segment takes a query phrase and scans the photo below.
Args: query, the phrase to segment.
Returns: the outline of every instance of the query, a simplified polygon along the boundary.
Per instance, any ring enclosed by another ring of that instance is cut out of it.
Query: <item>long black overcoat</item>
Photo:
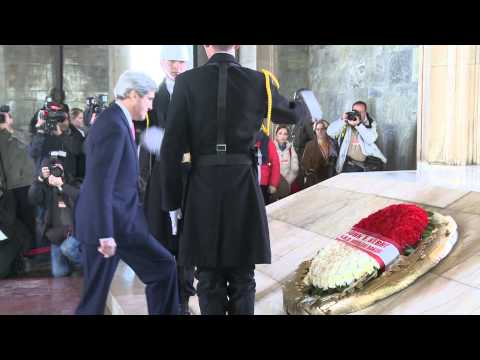
[[[227,153],[250,154],[254,140],[267,113],[267,92],[263,73],[240,66],[232,55],[222,53],[214,55],[204,66],[187,71],[177,77],[169,108],[165,134],[160,154],[161,198],[163,209],[170,210],[179,208],[182,202],[181,162],[185,147],[191,149],[192,167],[189,178],[184,213],[183,233],[180,242],[179,260],[180,264],[207,267],[232,267],[270,263],[271,255],[268,225],[264,203],[256,172],[256,166],[243,165],[204,167],[198,167],[194,164],[199,155],[216,154],[217,132],[217,95],[219,68],[210,64],[229,62],[227,89],[225,134]],[[272,121],[279,123],[296,123],[298,119],[305,118],[305,107],[299,103],[290,102],[281,96],[272,85]]]

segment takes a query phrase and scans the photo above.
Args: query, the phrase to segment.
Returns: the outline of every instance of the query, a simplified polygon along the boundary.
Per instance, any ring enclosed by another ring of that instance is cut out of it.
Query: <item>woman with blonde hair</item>
[[[316,135],[316,139],[310,141],[306,144],[304,154],[302,160],[302,164],[305,174],[305,188],[316,184],[333,176],[334,174],[334,169],[337,156],[337,152],[334,141],[327,136],[327,129],[329,125],[328,121],[322,119],[314,123],[313,128]]]

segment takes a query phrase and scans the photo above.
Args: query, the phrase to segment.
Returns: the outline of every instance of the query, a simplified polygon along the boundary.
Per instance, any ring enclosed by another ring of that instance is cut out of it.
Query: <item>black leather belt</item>
[[[227,153],[222,156],[218,156],[217,154],[199,156],[196,160],[195,158],[192,163],[193,167],[219,166],[245,165],[251,166],[253,163],[251,156],[244,154],[231,154]]]

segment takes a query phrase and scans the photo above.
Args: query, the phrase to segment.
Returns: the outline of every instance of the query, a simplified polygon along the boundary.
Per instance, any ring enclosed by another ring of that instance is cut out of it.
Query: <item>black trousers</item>
[[[254,310],[256,285],[254,277],[254,271],[255,267],[253,266],[230,268],[205,268],[201,267],[197,268],[196,276],[198,280],[197,289],[201,314],[206,315],[254,315]]]
[[[104,314],[107,296],[116,269],[120,258],[131,267],[140,279],[146,285],[145,289],[149,314],[167,314],[171,315],[178,314],[180,310],[178,295],[176,265],[173,256],[151,235],[147,238],[137,238],[133,245],[125,246],[118,244],[116,255],[110,258],[105,258],[97,250],[98,245],[82,244],[82,251],[84,275],[84,286],[81,301],[76,311],[76,315],[100,315]]]
[[[178,285],[180,302],[184,303],[188,303],[189,297],[196,295],[196,290],[194,286],[194,267],[184,266],[180,265],[177,263]],[[178,259],[176,255],[174,256]]]

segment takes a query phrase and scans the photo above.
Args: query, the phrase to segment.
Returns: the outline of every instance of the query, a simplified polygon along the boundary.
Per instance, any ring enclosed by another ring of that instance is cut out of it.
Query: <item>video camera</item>
[[[108,107],[108,96],[103,94],[100,95],[91,97],[87,97],[86,102],[87,109],[93,114],[94,113],[98,115],[99,114]]]
[[[51,135],[56,131],[58,123],[62,123],[68,118],[68,114],[63,110],[64,106],[52,101],[51,97],[47,97],[44,107],[40,110],[38,114],[38,118],[45,121],[44,129],[47,134]]]
[[[97,116],[108,107],[108,96],[105,94],[101,94],[99,95],[86,98],[86,108],[84,114],[84,120],[86,125],[90,125],[92,114],[96,114]]]
[[[0,124],[5,123],[6,121],[6,115],[3,113],[9,113],[10,111],[10,107],[7,105],[3,105],[1,106],[0,107]]]

